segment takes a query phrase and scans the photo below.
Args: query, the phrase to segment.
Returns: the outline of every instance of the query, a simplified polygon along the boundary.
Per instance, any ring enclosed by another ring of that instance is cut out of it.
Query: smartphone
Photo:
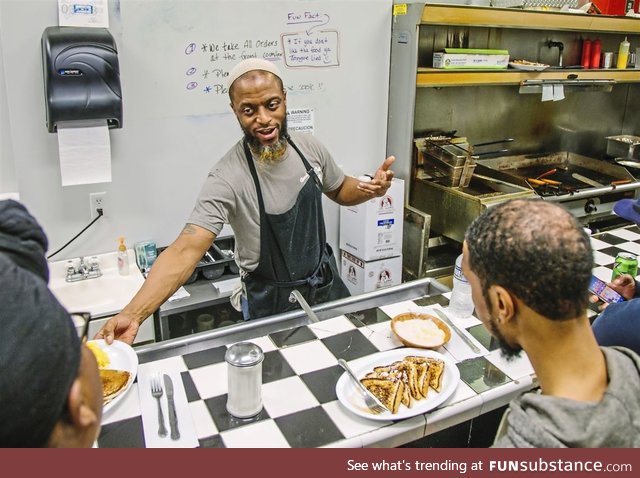
[[[591,283],[590,281],[589,291],[596,295],[605,302],[610,303],[615,303],[625,301],[624,297],[609,287],[606,283],[595,276],[592,276]]]

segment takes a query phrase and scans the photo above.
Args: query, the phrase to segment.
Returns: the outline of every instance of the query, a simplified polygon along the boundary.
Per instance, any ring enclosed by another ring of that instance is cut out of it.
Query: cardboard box
[[[402,281],[402,255],[373,261],[365,261],[352,255],[345,251],[341,251],[341,277],[352,295],[356,295],[400,284]]]
[[[440,52],[434,52],[433,57],[433,67],[445,69],[473,69],[477,68],[484,69],[507,69],[509,61],[509,54],[507,50],[460,49],[452,48],[447,48]]]
[[[356,206],[341,206],[340,211],[340,248],[361,259],[367,261],[396,256],[402,253],[403,214],[404,208],[404,180],[394,178],[386,195],[382,197],[377,197]]]

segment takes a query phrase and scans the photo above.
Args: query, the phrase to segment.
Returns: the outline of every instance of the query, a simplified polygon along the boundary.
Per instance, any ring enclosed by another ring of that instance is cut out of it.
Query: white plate
[[[130,389],[137,375],[138,363],[138,359],[137,355],[131,346],[123,342],[116,340],[111,345],[107,345],[103,338],[91,341],[96,343],[100,349],[106,352],[110,360],[110,364],[105,369],[124,370],[130,372],[129,380],[125,387],[103,407],[103,413],[107,412],[116,406],[118,402],[122,399]]]
[[[439,359],[445,361],[444,375],[442,379],[442,387],[439,393],[429,388],[428,398],[420,400],[415,400],[412,408],[401,405],[397,414],[393,414],[389,411],[378,414],[372,414],[365,405],[361,395],[357,390],[357,386],[345,372],[339,379],[336,385],[336,394],[342,405],[353,413],[362,417],[374,420],[399,420],[426,413],[441,404],[454,393],[460,380],[459,370],[452,359],[437,352],[425,349],[409,348],[401,348],[378,353],[352,361],[349,365],[359,379],[372,371],[374,367],[388,365],[395,361],[403,359],[407,356],[412,355]]]
[[[550,67],[550,65],[542,64],[538,63],[532,64],[524,64],[509,62],[510,67],[518,70],[527,71],[542,71]]]

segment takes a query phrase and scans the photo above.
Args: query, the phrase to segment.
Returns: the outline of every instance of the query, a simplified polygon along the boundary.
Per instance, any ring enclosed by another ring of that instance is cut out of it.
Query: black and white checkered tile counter
[[[179,371],[187,396],[189,410],[200,447],[335,447],[398,446],[471,419],[506,404],[511,398],[534,385],[533,371],[526,357],[506,363],[481,323],[475,318],[454,321],[458,326],[466,330],[481,347],[482,353],[476,354],[456,335],[439,351],[454,360],[460,372],[461,380],[455,392],[445,403],[430,412],[400,421],[374,421],[354,415],[342,406],[336,395],[336,382],[343,372],[336,362],[340,357],[354,363],[370,354],[402,347],[390,330],[390,318],[399,313],[419,307],[447,309],[449,293],[384,305],[340,316],[296,329],[295,333],[280,332],[252,339],[265,351],[262,392],[264,408],[257,417],[246,420],[235,419],[226,412],[227,366],[224,360],[225,346],[155,361],[153,366]],[[133,387],[120,403],[105,415],[98,443],[99,447],[146,447],[137,384]],[[615,257],[620,250],[640,254],[640,228],[631,226],[592,236],[595,262],[594,275],[609,281]]]
[[[229,415],[225,407],[227,396],[227,365],[224,359],[226,346],[159,360],[152,363],[157,368],[179,371],[187,396],[189,410],[200,447],[334,447],[399,446],[448,427],[461,423],[506,404],[514,396],[533,385],[533,371],[526,358],[507,363],[494,348],[490,337],[480,322],[474,318],[456,321],[480,346],[482,353],[476,354],[455,334],[446,346],[437,350],[453,359],[460,372],[461,380],[452,396],[435,410],[400,421],[375,421],[356,416],[343,407],[336,397],[336,382],[343,372],[336,362],[340,357],[357,365],[357,360],[375,353],[402,347],[390,330],[390,318],[399,313],[418,308],[441,307],[449,304],[445,294],[385,305],[333,318],[298,328],[294,334],[286,331],[252,339],[264,350],[262,398],[265,406],[257,417],[241,421]],[[103,417],[103,426],[98,442],[99,447],[146,447],[137,381],[121,402]]]

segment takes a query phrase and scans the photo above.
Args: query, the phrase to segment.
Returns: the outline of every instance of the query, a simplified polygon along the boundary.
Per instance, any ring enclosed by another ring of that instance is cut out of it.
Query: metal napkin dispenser
[[[42,48],[47,130],[52,133],[57,131],[57,123],[61,121],[72,121],[105,119],[109,128],[122,128],[122,99],[117,48],[111,33],[105,28],[81,27],[47,27],[42,34]]]

